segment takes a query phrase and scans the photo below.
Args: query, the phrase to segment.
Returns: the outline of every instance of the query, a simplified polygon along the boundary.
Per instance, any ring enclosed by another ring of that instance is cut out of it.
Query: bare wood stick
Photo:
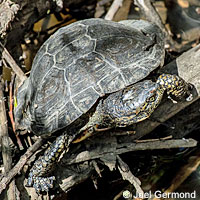
[[[141,143],[148,142],[159,141],[163,140],[161,141],[165,140],[172,139],[172,135],[165,137],[162,138],[152,139],[136,140],[134,141],[137,143]]]
[[[156,24],[165,32],[166,30],[162,22],[160,17],[153,6],[152,5],[150,0],[135,0],[134,2],[140,9],[145,17]]]
[[[15,125],[13,113],[13,88],[15,76],[15,73],[12,73],[11,76],[11,81],[9,87],[9,107],[10,109],[8,113],[10,118],[10,121],[12,125],[13,131],[15,135],[18,145],[20,150],[23,150],[23,146],[19,137],[15,130]],[[3,59],[4,66],[8,67],[7,62],[4,60]]]
[[[139,7],[146,19],[158,25],[165,34],[166,36],[167,41],[171,43],[169,44],[173,44],[174,43],[169,34],[167,30],[163,24],[161,19],[159,15],[155,9],[152,5],[151,1],[149,0],[135,0],[134,3]]]
[[[123,179],[126,180],[128,180],[135,188],[137,193],[140,194],[144,195],[144,193],[141,187],[140,188],[141,183],[139,179],[133,175],[128,166],[119,156],[117,156],[118,164],[119,162],[118,168],[121,174]]]
[[[0,37],[6,37],[8,33],[10,35],[11,35],[12,40],[8,42],[13,43],[14,40],[18,45],[21,39],[27,30],[36,22],[43,17],[44,17],[45,12],[47,14],[49,10],[59,10],[62,6],[71,10],[75,9],[76,8],[80,8],[85,5],[86,0],[65,0],[49,1],[49,3],[45,0],[25,1],[21,1],[1,0],[0,9]],[[87,5],[94,5],[94,0],[87,0]],[[37,15],[35,15],[35,10],[37,10]],[[18,13],[20,10],[20,16]]]
[[[5,101],[3,93],[3,89],[2,82],[0,82],[0,123],[0,134],[2,145],[2,153],[4,164],[5,162],[4,167],[5,171],[8,171],[11,165],[12,161],[13,160],[10,160],[11,155],[9,146],[8,135],[7,117],[6,116]]]
[[[0,195],[5,188],[6,188],[9,183],[13,178],[14,176],[18,174],[26,163],[29,157],[39,148],[40,148],[43,142],[43,141],[40,137],[34,144],[34,145],[29,148],[26,153],[22,156],[18,162],[9,172],[6,176],[4,176],[0,183]]]
[[[115,160],[118,153],[119,156],[120,152],[128,152],[127,149],[129,149],[131,145],[134,146],[135,144],[131,144],[131,140],[129,143],[130,146],[126,146],[126,144],[122,143],[116,147],[116,142],[118,142],[112,139],[115,137],[106,137],[103,139],[100,137],[92,140],[91,141],[91,148],[89,144],[88,145],[89,140],[86,145],[88,150],[89,151],[84,151],[80,150],[81,152],[82,153],[77,153],[71,160],[71,157],[75,154],[73,153],[79,151],[77,150],[72,153],[70,153],[66,154],[62,160],[61,169],[60,169],[56,172],[56,176],[61,183],[61,184],[58,185],[62,188],[63,191],[67,191],[74,186],[88,178],[89,178],[94,171],[95,170],[91,168],[90,160],[100,158],[101,162],[103,161],[103,163],[107,166],[108,166],[111,171],[116,167],[116,162]],[[158,141],[155,142],[146,142],[142,145],[141,145],[139,150],[146,149],[145,143],[148,143],[148,149],[153,149],[158,143]],[[85,169],[88,169],[82,173],[81,174],[79,169],[77,173],[76,170],[70,170],[68,169],[74,166],[78,166],[74,163],[77,163],[79,168],[82,168],[84,165],[81,163],[85,163]],[[172,147],[168,144],[170,143],[165,143],[167,141],[160,141],[161,145],[162,144],[164,143],[165,148],[167,148]],[[187,141],[191,144],[196,145],[197,141],[192,140]],[[184,143],[188,143],[186,141],[182,140],[180,140]],[[124,178],[127,177],[124,173]],[[104,147],[102,146],[107,143]],[[136,179],[138,178],[134,179],[137,183]],[[96,147],[94,150],[94,146]],[[69,155],[68,157],[66,156]]]
[[[13,95],[12,95],[14,80],[14,76],[12,73],[11,78],[11,80],[9,90],[9,104],[10,106],[9,115],[11,122],[14,134],[16,132],[15,129],[15,124],[13,114]]]
[[[127,20],[130,9],[131,8],[132,0],[124,0],[123,3],[124,4],[120,7],[119,8],[113,18],[113,21],[116,21]]]
[[[2,2],[1,0],[0,9],[0,14],[1,12],[0,21],[0,33],[1,37],[6,35],[6,31],[9,27],[10,23],[14,20],[15,16],[20,9],[20,6],[9,0],[5,0]]]
[[[15,135],[17,142],[19,146],[19,149],[22,150],[24,149],[20,139],[17,133],[16,134],[15,125],[13,114],[13,93],[12,95],[14,80],[14,74],[12,74],[11,79],[9,93],[10,108],[9,113],[8,112],[10,118],[13,129],[13,131]]]
[[[114,0],[110,8],[105,17],[106,20],[112,20],[115,14],[119,8],[120,7],[122,6],[123,0]]]
[[[10,54],[7,50],[0,41],[0,45],[2,49],[3,47],[2,58],[6,60],[6,61],[10,66],[12,69],[16,74],[19,78],[21,82],[21,83],[25,81],[27,78],[26,76],[17,64]]]
[[[133,143],[132,141],[125,143],[119,144],[113,144],[113,141],[109,141],[107,138],[108,142],[103,146],[103,138],[102,141],[98,141],[102,139],[98,138],[96,142],[96,139],[90,141],[90,145],[89,144],[87,144],[87,148],[90,149],[90,146],[94,146],[95,143],[100,143],[101,145],[94,150],[92,151],[89,150],[78,152],[77,153],[72,155],[70,153],[70,157],[65,160],[65,163],[69,164],[79,163],[81,162],[99,158],[104,157],[109,154],[113,153],[117,155],[132,151],[146,150],[163,149],[175,148],[186,147],[193,147],[197,145],[197,141],[193,139],[186,139],[188,140],[182,139],[171,140],[157,141],[152,141],[141,143]],[[108,145],[110,144],[111,142],[113,146]],[[115,149],[112,147],[116,145]]]
[[[7,194],[8,200],[16,200],[17,199],[16,196],[16,191],[17,189],[15,184],[15,180],[12,180],[10,184],[9,183],[9,188],[7,192]]]
[[[0,130],[0,135],[2,147],[2,153],[4,168],[4,173],[6,174],[11,169],[12,163],[12,156],[10,147],[9,142],[8,130],[6,112],[5,105],[4,101],[3,88],[2,82],[0,82],[0,123],[1,121]],[[7,196],[8,200],[15,200],[15,195],[12,194],[15,194],[15,182],[13,179],[12,184],[10,184],[8,189],[7,192]]]
[[[63,191],[67,191],[71,189],[73,186],[78,184],[82,182],[90,177],[94,171],[94,167],[90,165],[86,165],[86,168],[80,165],[79,167],[79,171],[77,173],[75,169],[71,170],[69,168],[65,168],[60,172],[64,174],[61,175],[61,177],[65,177],[65,176],[67,177],[62,179],[62,183],[60,184],[59,185]],[[80,172],[81,170],[81,174]],[[66,174],[68,175],[65,175]]]

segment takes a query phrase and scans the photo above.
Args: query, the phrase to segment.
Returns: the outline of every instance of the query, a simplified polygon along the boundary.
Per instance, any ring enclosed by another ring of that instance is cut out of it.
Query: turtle
[[[164,63],[165,51],[164,35],[158,26],[152,23],[142,20],[126,20],[118,22],[92,18],[92,19],[81,20],[59,29],[45,41],[35,56],[29,78],[19,87],[17,94],[17,106],[15,109],[15,119],[17,130],[25,129],[30,131],[37,135],[48,139],[49,137],[56,136],[55,140],[45,152],[38,159],[30,170],[28,177],[27,186],[33,186],[37,192],[46,191],[53,187],[54,176],[48,176],[54,165],[58,162],[63,151],[67,152],[71,143],[77,143],[99,131],[103,131],[115,127],[126,127],[147,119],[154,111],[160,103],[165,91],[170,95],[180,98],[188,93],[189,84],[180,77],[176,75],[166,74],[162,74],[154,81],[146,79],[149,74]]]

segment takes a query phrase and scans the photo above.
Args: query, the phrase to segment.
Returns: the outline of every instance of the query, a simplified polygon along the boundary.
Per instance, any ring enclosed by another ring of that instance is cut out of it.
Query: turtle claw
[[[48,192],[49,190],[49,189],[53,188],[53,182],[55,179],[55,177],[54,176],[48,177],[33,177],[29,176],[26,186],[29,187],[33,186],[38,194],[42,191],[43,192]]]

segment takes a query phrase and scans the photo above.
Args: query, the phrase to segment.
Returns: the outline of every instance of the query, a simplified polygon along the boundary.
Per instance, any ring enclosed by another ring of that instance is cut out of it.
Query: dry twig
[[[13,131],[15,134],[15,136],[17,140],[18,145],[20,150],[23,150],[24,149],[20,139],[17,133],[16,134],[15,125],[13,114],[13,94],[12,90],[13,92],[14,77],[16,75],[12,75],[11,78],[9,93],[9,99],[10,103],[9,104],[10,108],[9,113],[8,112],[10,118],[13,129]]]
[[[141,183],[139,179],[133,175],[128,166],[118,155],[117,157],[118,163],[118,165],[119,163],[118,168],[121,174],[123,179],[126,180],[127,180],[135,187],[136,191],[138,194],[142,194],[143,195],[144,193],[141,187],[140,188]]]
[[[9,115],[11,122],[13,130],[14,133],[15,131],[15,124],[13,114],[13,93],[12,95],[14,80],[14,76],[16,75],[11,75],[11,80],[9,88],[9,104],[10,106]]]
[[[12,164],[12,157],[9,139],[8,132],[7,120],[6,113],[5,105],[4,101],[3,88],[2,82],[0,82],[0,123],[1,121],[0,130],[0,134],[2,149],[2,153],[4,169],[4,174],[8,173],[11,168]],[[16,189],[15,185],[15,181],[13,180],[9,187],[7,191],[7,196],[8,200],[15,200],[15,189]]]
[[[23,72],[12,57],[5,47],[4,47],[2,43],[0,41],[0,45],[2,49],[3,47],[2,58],[6,60],[6,61],[10,66],[12,69],[16,74],[19,78],[22,84],[27,78]]]
[[[135,0],[134,3],[139,7],[146,19],[158,25],[165,34],[166,36],[167,41],[171,44],[175,43],[174,42],[171,38],[167,30],[163,24],[161,19],[159,15],[155,9],[152,5],[151,1],[149,0]]]
[[[5,1],[1,1],[0,6],[0,14],[1,12],[0,19],[0,36],[2,37],[6,35],[6,32],[9,27],[11,22],[14,20],[16,15],[20,9],[20,6],[12,1],[10,0],[3,0]]]
[[[107,138],[107,143],[102,142],[106,139],[104,139],[98,138],[97,139],[96,141],[95,137],[93,141],[88,141],[87,143],[87,147],[89,150],[79,152],[77,151],[72,155],[65,160],[65,162],[69,165],[82,162],[99,158],[104,157],[111,154],[111,153],[114,154],[118,155],[132,151],[148,150],[163,149],[177,148],[186,147],[193,147],[197,145],[197,141],[193,139],[186,139],[188,140],[182,139],[169,140],[159,141],[146,141],[142,143],[134,143],[133,141],[129,140],[129,142],[117,143],[116,145],[114,141],[112,141],[109,142],[109,138]],[[101,144],[99,148],[98,146],[97,148],[90,151],[90,146],[95,146],[95,142],[96,144],[97,142]],[[112,142],[112,146],[109,145]]]
[[[0,195],[2,191],[6,188],[9,183],[13,178],[14,176],[18,174],[26,163],[28,159],[37,149],[41,147],[42,143],[43,143],[41,138],[37,140],[34,145],[30,147],[27,151],[20,159],[16,165],[11,169],[7,175],[3,177],[0,183]]]
[[[123,0],[114,0],[110,8],[105,17],[106,20],[112,20],[115,14],[119,8],[120,7],[122,6]]]

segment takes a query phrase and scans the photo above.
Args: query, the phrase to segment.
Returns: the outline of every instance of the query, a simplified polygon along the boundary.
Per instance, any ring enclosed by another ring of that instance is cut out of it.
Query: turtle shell
[[[144,78],[153,70],[163,63],[164,53],[164,41],[162,32],[157,26],[148,22],[140,20],[134,20],[118,22],[107,21],[102,19],[86,19],[88,20],[79,21],[65,27],[61,28],[50,37],[42,46],[35,57],[30,75],[27,81],[20,87],[17,97],[18,105],[16,111],[16,121],[26,126],[36,134],[40,135],[53,132],[69,125],[86,112],[94,105],[98,98],[110,93],[117,91],[137,82]]]

